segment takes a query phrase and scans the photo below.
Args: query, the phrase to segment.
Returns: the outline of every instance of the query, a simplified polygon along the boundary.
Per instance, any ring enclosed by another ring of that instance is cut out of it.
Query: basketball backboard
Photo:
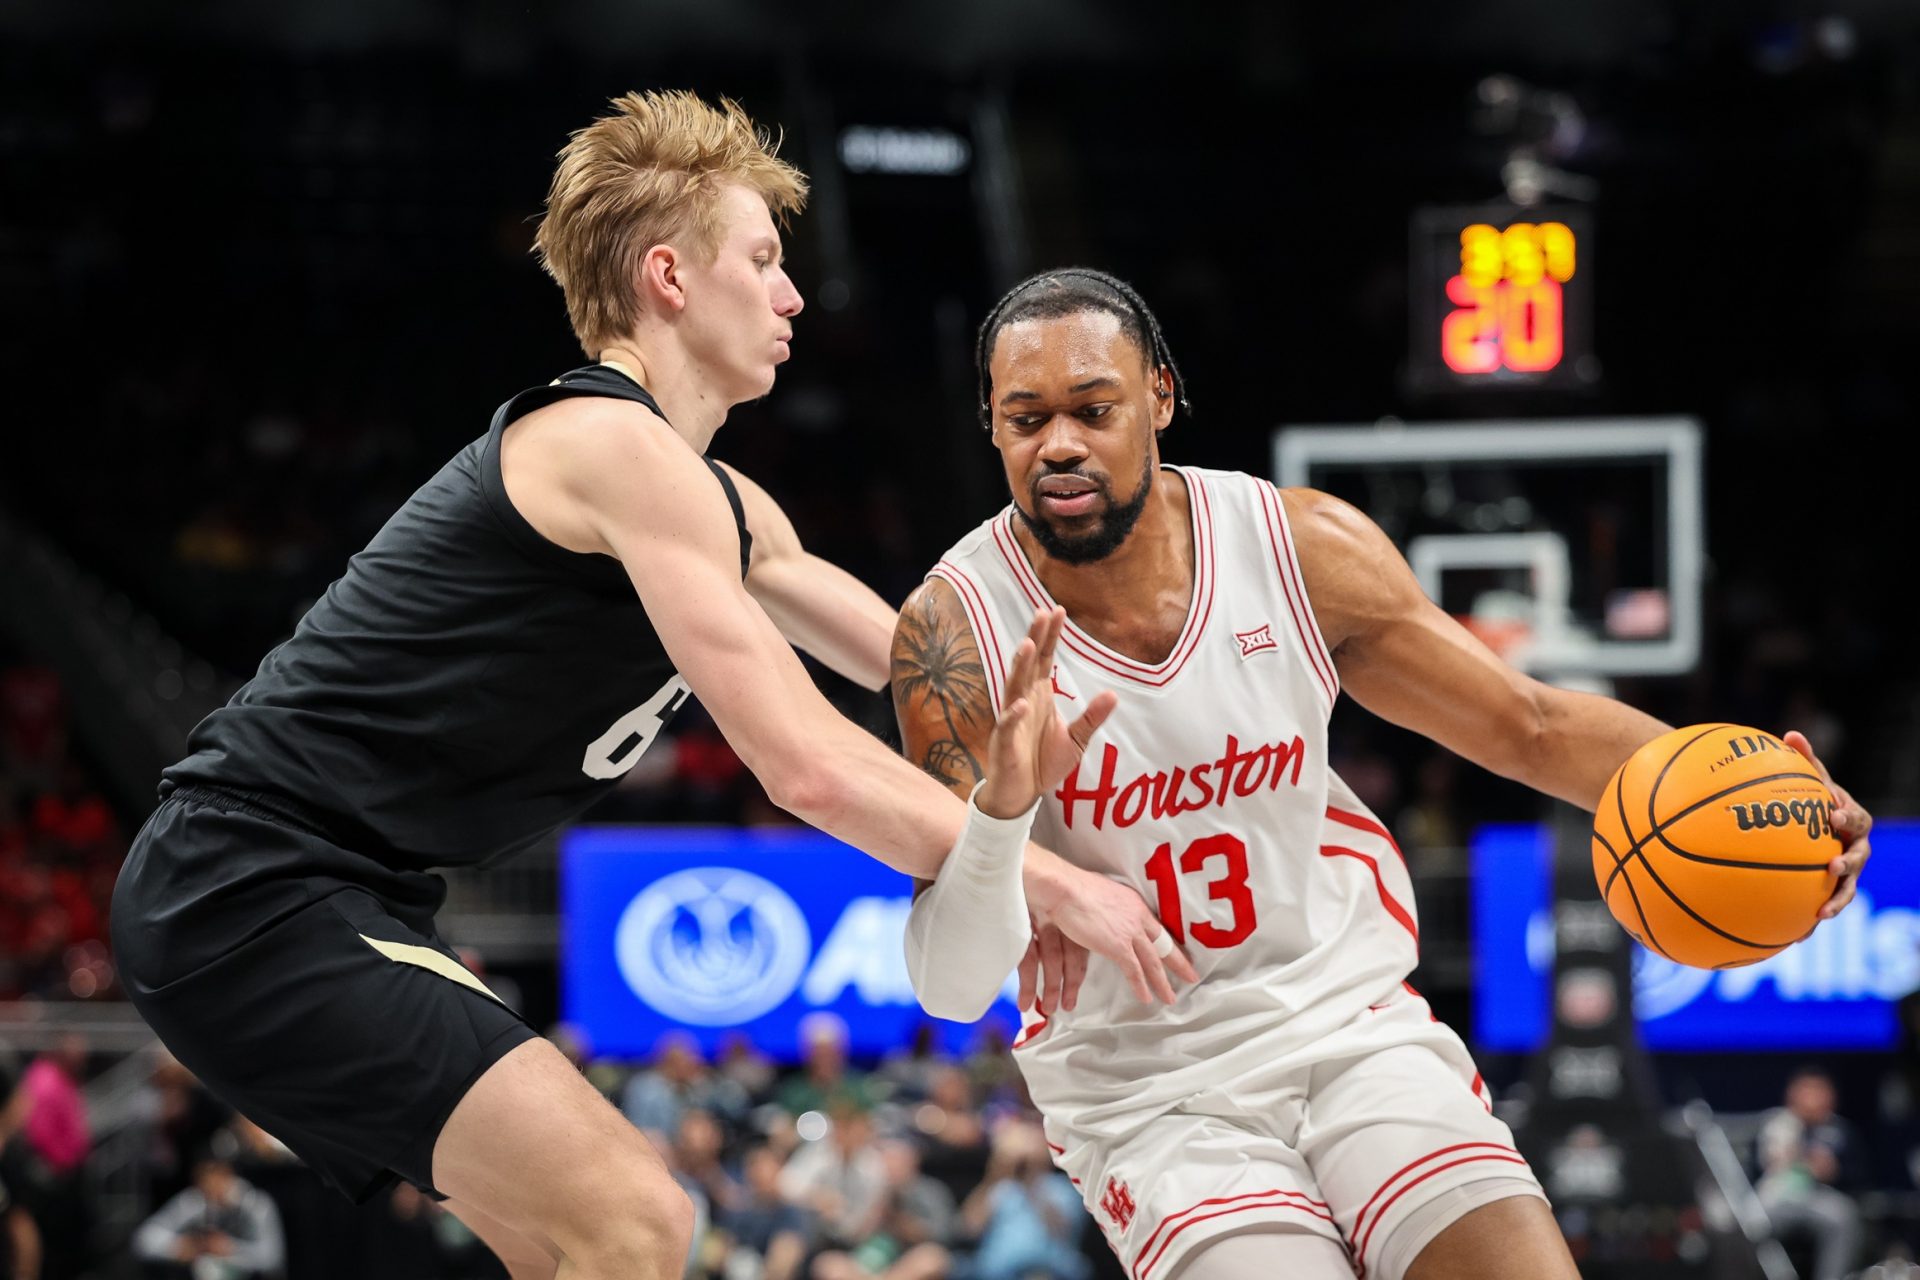
[[[1687,417],[1579,418],[1416,424],[1388,420],[1372,426],[1283,426],[1274,435],[1274,470],[1279,484],[1327,490],[1366,511],[1399,545],[1429,595],[1515,665],[1541,676],[1565,680],[1684,674],[1697,664],[1701,642],[1701,583],[1704,570],[1704,506],[1699,423]]]

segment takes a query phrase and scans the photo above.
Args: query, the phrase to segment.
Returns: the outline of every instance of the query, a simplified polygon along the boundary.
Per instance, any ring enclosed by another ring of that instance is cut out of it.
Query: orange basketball
[[[1811,763],[1771,734],[1732,724],[1701,724],[1670,731],[1637,750],[1608,783],[1595,816],[1592,853],[1596,877],[1611,913],[1640,943],[1676,962],[1698,968],[1719,969],[1754,963],[1807,936],[1817,922],[1817,911],[1836,887],[1827,865],[1842,849],[1831,829],[1832,796]]]

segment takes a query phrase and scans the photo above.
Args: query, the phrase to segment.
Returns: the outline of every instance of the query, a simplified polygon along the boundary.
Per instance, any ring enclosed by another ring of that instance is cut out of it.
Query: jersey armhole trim
[[[1283,502],[1277,489],[1269,482],[1259,479],[1256,483],[1265,514],[1266,531],[1279,579],[1307,660],[1326,698],[1329,715],[1337,701],[1340,687],[1337,670],[1314,613],[1298,567],[1298,558]]]
[[[651,394],[621,372],[602,366],[589,366],[564,374],[552,383],[519,393],[500,406],[480,442],[477,477],[484,502],[511,541],[533,560],[563,569],[578,578],[601,585],[627,581],[626,569],[616,557],[603,552],[575,552],[548,539],[518,509],[507,492],[501,462],[501,447],[505,429],[532,413],[569,399],[595,398],[616,400],[638,405],[670,431],[671,426]],[[735,519],[742,536],[743,567],[748,553],[744,518]]]
[[[501,407],[487,435],[481,439],[477,460],[479,489],[486,509],[511,543],[535,563],[550,566],[590,581],[604,580],[609,569],[625,573],[617,559],[604,554],[575,552],[554,542],[535,528],[513,502],[506,489],[500,455],[504,429],[525,413],[503,421],[520,397]]]
[[[741,576],[744,582],[750,571],[752,548],[752,535],[745,516],[743,504],[735,484],[724,468],[710,458],[701,457],[718,480],[734,517],[740,544]]]
[[[929,578],[939,578],[953,588],[963,606],[986,672],[988,692],[996,718],[1002,707],[1003,694],[1001,683],[1005,677],[1005,665],[996,634],[991,624],[991,616],[979,587],[965,572],[949,561],[941,560],[928,574]]]

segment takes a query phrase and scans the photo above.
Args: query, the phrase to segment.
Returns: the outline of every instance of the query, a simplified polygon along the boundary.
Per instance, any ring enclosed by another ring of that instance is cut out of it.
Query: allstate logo
[[[812,952],[810,931],[798,907],[782,889],[760,877],[733,868],[711,867],[685,870],[659,879],[636,896],[619,918],[614,940],[616,961],[622,976],[638,998],[668,1018],[695,1025],[726,1025],[756,1018],[784,1002],[798,986]]]

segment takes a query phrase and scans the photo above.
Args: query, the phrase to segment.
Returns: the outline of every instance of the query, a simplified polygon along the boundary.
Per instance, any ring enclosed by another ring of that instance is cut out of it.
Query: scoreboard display
[[[1581,209],[1527,209],[1497,207],[1422,209],[1414,218],[1410,260],[1412,337],[1409,367],[1414,387],[1427,391],[1480,388],[1580,388],[1598,381],[1598,363],[1590,348],[1592,249],[1589,220]]]

